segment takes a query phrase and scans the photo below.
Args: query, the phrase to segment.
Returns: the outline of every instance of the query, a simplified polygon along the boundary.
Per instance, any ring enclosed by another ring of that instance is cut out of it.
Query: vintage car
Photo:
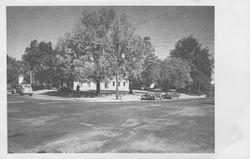
[[[30,84],[20,84],[18,85],[17,85],[16,89],[16,93],[20,94],[21,95],[25,95],[26,94],[32,96],[34,93]]]
[[[171,95],[172,98],[176,98],[179,99],[180,95],[176,90],[177,89],[170,89],[169,92],[166,92]]]
[[[166,93],[162,93],[161,95],[161,99],[172,99],[171,93],[170,95],[167,91]]]
[[[141,100],[155,100],[155,95],[152,93],[146,93],[142,95],[141,96]]]
[[[163,99],[162,98],[163,91],[160,89],[153,89],[149,90],[151,91],[155,98]]]

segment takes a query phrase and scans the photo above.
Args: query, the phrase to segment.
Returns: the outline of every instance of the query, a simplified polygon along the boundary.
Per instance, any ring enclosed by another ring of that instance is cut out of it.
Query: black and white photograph
[[[8,153],[169,153],[215,153],[215,124],[214,107],[215,103],[214,60],[215,53],[214,48],[214,6],[7,6],[7,117]]]
[[[143,153],[147,152],[156,153],[214,153],[214,82],[213,78],[214,60],[214,6],[63,6],[12,6],[7,8],[7,53],[8,121],[8,153],[103,153],[110,152],[133,153]]]
[[[131,0],[86,1],[76,0],[72,1],[64,0],[7,0],[1,0],[0,5],[0,108],[0,159],[117,159],[226,159],[250,159],[250,133],[250,103],[249,98],[250,82],[250,53],[250,28],[250,1],[246,0],[165,0],[145,1]]]

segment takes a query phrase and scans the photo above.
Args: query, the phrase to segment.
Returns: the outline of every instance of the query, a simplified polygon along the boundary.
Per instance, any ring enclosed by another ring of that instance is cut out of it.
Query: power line
[[[144,24],[149,22],[152,21],[156,20],[164,16],[170,15],[169,14],[174,12],[176,9],[174,9],[169,12],[155,17],[147,20],[145,20],[141,22],[135,24],[132,26],[136,26]]]
[[[175,33],[171,34],[167,34],[166,38],[167,37],[166,39],[153,39],[158,41],[159,40],[166,40],[171,39],[176,40],[177,39],[176,35],[178,36],[178,34],[174,34]],[[190,35],[199,35],[202,34],[200,35],[204,34],[200,32],[201,33],[197,32],[199,33],[194,33]],[[212,37],[211,36],[211,40],[214,40],[212,38],[214,37]],[[214,35],[210,34],[208,34],[212,36]],[[210,39],[206,39],[206,40],[210,40]],[[180,33],[179,36],[181,36]],[[170,35],[170,36],[169,37],[169,35]],[[188,36],[188,35],[187,34],[187,36]],[[201,39],[201,38],[200,37],[200,39]]]

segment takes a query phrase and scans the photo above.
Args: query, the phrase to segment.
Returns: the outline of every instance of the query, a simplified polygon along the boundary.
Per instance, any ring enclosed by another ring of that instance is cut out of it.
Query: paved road
[[[130,102],[108,103],[90,103],[75,101],[40,100],[27,96],[8,96],[8,150],[10,153],[29,152],[47,153],[74,152],[134,152],[138,153],[143,152],[182,152],[187,153],[192,152],[196,153],[201,152],[214,152],[214,99],[197,99],[177,101],[148,101]]]

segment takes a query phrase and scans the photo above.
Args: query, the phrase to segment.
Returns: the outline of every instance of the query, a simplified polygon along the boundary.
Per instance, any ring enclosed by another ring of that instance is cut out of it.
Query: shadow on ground
[[[78,92],[71,90],[67,91],[53,91],[42,93],[42,95],[55,96],[59,97],[72,98],[78,98],[85,97],[90,98],[99,97],[103,97],[108,95],[112,95],[116,93],[115,91],[101,91],[99,95],[97,95],[95,90],[83,91]],[[120,91],[120,93],[124,95],[127,94],[128,94],[128,92]]]
[[[39,100],[35,98],[26,98],[18,96],[9,96],[7,102],[23,100],[23,103],[8,103],[8,152],[11,153],[214,153],[214,105],[210,105],[205,103],[212,103],[214,99],[210,98],[206,98],[183,100],[173,100],[168,102],[159,100],[144,102],[108,102],[104,103],[86,102],[64,101],[57,103],[50,102],[46,104],[41,105]]]
[[[215,104],[215,99],[213,98],[211,98],[211,100],[203,102],[200,104],[213,105]]]

